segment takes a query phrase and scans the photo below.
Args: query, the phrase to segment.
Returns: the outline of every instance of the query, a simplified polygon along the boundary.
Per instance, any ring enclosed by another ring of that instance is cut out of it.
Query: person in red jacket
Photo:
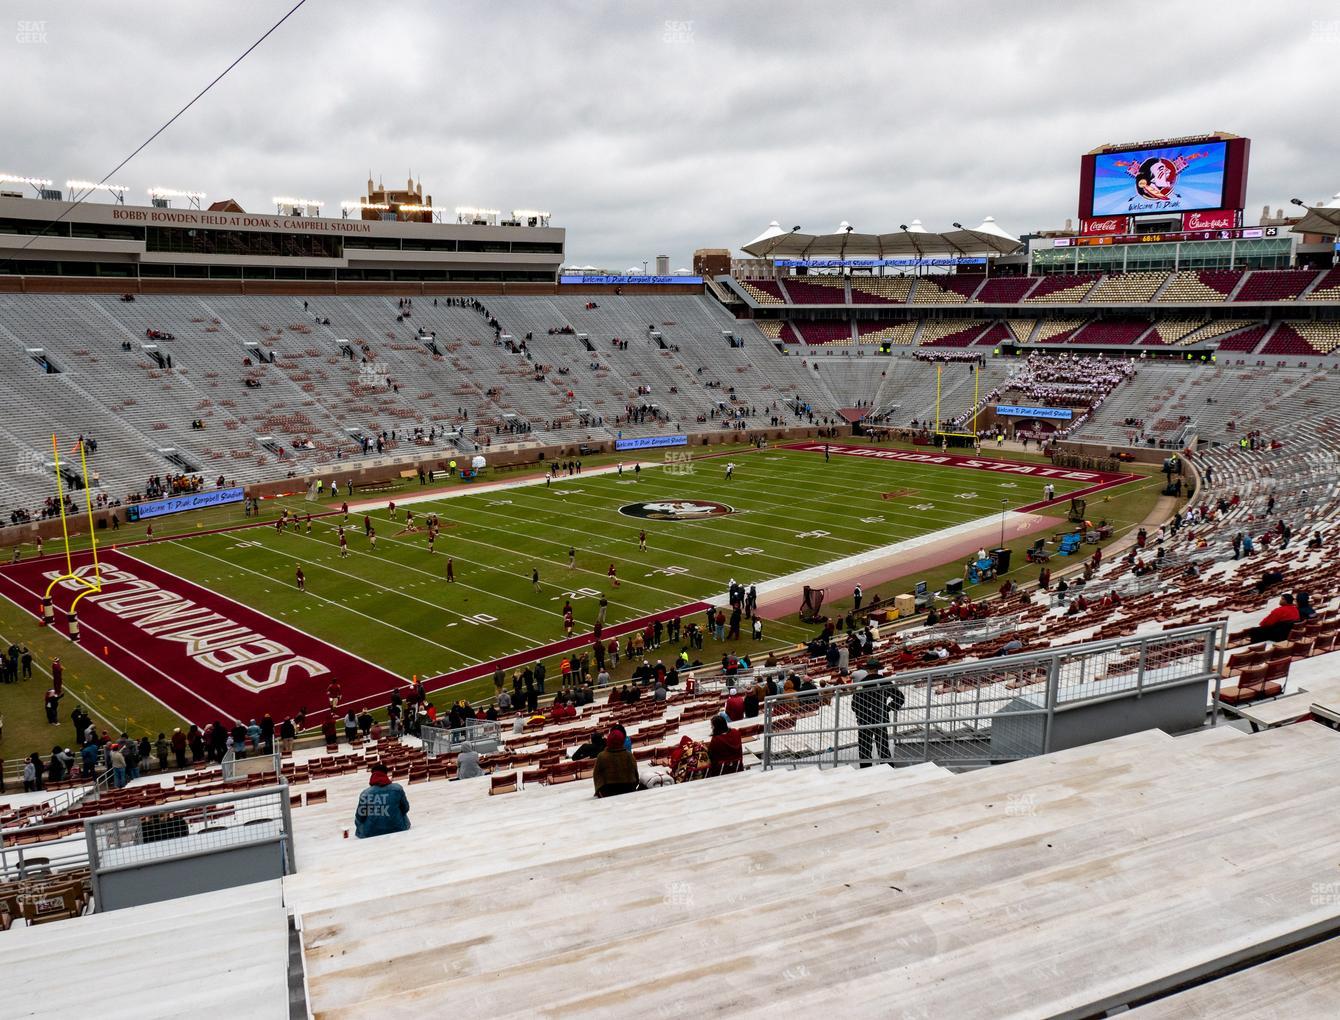
[[[731,688],[725,704],[725,714],[730,721],[736,722],[744,719],[744,696],[735,688]]]
[[[742,765],[742,748],[740,734],[729,726],[724,718],[718,715],[712,719],[713,735],[708,745],[709,766],[708,775],[714,776],[729,772],[738,771]]]
[[[1251,629],[1251,640],[1256,641],[1281,641],[1286,639],[1294,624],[1300,620],[1300,614],[1292,594],[1285,593],[1280,598],[1279,605],[1268,613],[1257,626]]]

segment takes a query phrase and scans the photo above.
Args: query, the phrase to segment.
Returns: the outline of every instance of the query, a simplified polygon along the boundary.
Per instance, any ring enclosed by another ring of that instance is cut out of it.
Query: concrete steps
[[[478,810],[417,833],[414,844],[355,847],[288,883],[329,906],[303,913],[313,1008],[320,1016],[411,1015],[446,1000],[487,1002],[490,1015],[609,1015],[672,1010],[686,1002],[710,1002],[714,1010],[749,1015],[821,1008],[862,1015],[886,998],[924,1015],[991,1016],[1061,1012],[1120,997],[1174,967],[1203,966],[1230,950],[1339,913],[1340,907],[1313,908],[1281,893],[1298,867],[1326,868],[1338,798],[1323,777],[1340,762],[1340,735],[1308,724],[1250,737],[1221,727],[1174,739],[1155,731],[955,777],[929,769],[748,774],[597,803],[584,796],[517,804],[495,828]],[[355,868],[355,857],[375,854],[392,884],[373,911],[321,895],[318,888]],[[1223,889],[1249,882],[1266,893],[1226,907]]]

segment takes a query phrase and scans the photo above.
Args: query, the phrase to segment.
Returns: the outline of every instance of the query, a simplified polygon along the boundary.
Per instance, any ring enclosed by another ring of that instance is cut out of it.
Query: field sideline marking
[[[821,579],[828,574],[834,574],[860,566],[868,559],[876,557],[881,558],[906,553],[930,544],[962,537],[975,530],[999,523],[999,515],[994,514],[908,539],[816,567],[806,569],[785,577],[772,578],[758,585],[758,596],[761,601],[766,597],[794,585]],[[1006,518],[1006,525],[1034,519],[1031,515],[1009,511]],[[729,599],[725,596],[716,596],[706,601],[723,607]]]

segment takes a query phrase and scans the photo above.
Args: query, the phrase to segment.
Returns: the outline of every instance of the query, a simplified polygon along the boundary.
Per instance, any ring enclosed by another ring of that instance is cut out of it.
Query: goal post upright
[[[42,612],[44,620],[50,622],[51,617],[48,613],[53,592],[57,585],[69,580],[82,590],[76,595],[67,612],[70,619],[72,636],[77,635],[76,612],[77,603],[88,593],[101,591],[100,563],[92,513],[92,497],[87,462],[87,452],[82,440],[78,442],[84,483],[85,499],[93,566],[93,580],[77,575],[74,571],[65,496],[61,466],[58,435],[53,432],[52,441],[56,481],[58,513],[60,517],[66,564],[65,572],[51,580],[44,594]]]

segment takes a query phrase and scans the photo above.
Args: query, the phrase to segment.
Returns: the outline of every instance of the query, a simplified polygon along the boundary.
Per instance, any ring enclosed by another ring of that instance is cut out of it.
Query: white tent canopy
[[[783,236],[787,233],[781,229],[779,222],[774,219],[761,234],[747,245],[744,246],[744,250],[748,251],[751,246],[760,244],[776,237]]]
[[[1290,229],[1298,233],[1313,233],[1328,236],[1340,236],[1340,192],[1327,201],[1314,207],[1306,207],[1306,214]]]
[[[775,221],[756,239],[743,246],[742,250],[752,256],[764,258],[856,258],[985,256],[1006,254],[1018,250],[1021,242],[1000,227],[989,215],[975,228],[958,227],[943,233],[928,231],[920,221],[916,220],[894,232],[878,234],[858,233],[848,225],[836,233],[817,235],[797,231],[783,232]]]

